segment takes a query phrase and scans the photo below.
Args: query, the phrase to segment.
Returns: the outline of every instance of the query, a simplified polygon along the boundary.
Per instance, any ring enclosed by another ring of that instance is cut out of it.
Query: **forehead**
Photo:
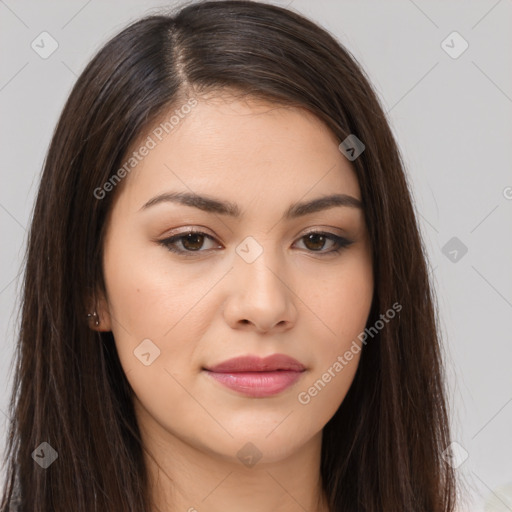
[[[335,192],[344,193],[360,198],[358,179],[351,164],[338,149],[339,141],[322,121],[305,109],[279,105],[253,98],[242,99],[225,94],[198,98],[197,104],[192,109],[181,110],[179,103],[163,115],[133,147],[135,151],[150,136],[155,146],[138,163],[126,179],[126,189],[121,195],[140,206],[152,195],[169,191],[184,191],[220,195],[238,202],[253,201],[257,198],[260,205],[268,205],[285,202],[287,197],[294,201],[300,198]],[[173,117],[173,129],[167,134],[161,127]]]

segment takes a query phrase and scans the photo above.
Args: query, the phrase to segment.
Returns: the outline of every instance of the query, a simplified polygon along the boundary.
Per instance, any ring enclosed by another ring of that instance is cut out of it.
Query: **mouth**
[[[203,370],[208,376],[226,387],[246,396],[258,398],[273,396],[282,392],[298,381],[306,369],[300,362],[283,354],[275,354],[265,358],[254,356],[245,356],[231,359],[210,367],[204,367]]]

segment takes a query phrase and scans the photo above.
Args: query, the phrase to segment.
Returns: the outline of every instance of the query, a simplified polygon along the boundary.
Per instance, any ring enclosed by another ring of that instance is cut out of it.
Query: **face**
[[[316,117],[305,111],[217,94],[200,100],[162,139],[149,132],[155,144],[122,181],[108,220],[103,263],[106,291],[99,308],[102,330],[112,330],[122,367],[134,392],[135,407],[141,430],[162,444],[184,442],[202,452],[239,463],[239,450],[250,441],[262,455],[261,462],[272,462],[288,456],[314,439],[321,439],[322,429],[340,406],[352,382],[359,361],[361,344],[356,337],[365,329],[373,294],[371,252],[357,177],[349,161],[339,152],[337,139]],[[243,356],[253,356],[253,360],[216,368],[220,363]],[[338,198],[321,203],[318,199],[334,195]],[[276,354],[285,356],[261,360]],[[350,361],[343,355],[351,351]]]

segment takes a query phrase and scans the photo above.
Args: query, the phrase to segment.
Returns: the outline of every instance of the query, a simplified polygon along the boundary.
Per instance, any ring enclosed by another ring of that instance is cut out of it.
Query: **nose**
[[[289,280],[283,271],[282,266],[277,264],[276,259],[269,256],[270,251],[265,251],[251,264],[236,255],[231,278],[231,289],[225,305],[224,314],[226,322],[234,329],[254,330],[263,333],[273,330],[282,331],[288,330],[295,324],[297,315],[296,298]]]

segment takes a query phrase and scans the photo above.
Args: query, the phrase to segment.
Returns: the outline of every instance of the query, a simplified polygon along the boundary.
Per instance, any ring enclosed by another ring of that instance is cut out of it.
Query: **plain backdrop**
[[[405,160],[438,297],[448,380],[452,427],[460,458],[468,457],[456,468],[466,485],[460,511],[512,511],[512,170],[512,58],[512,1],[438,1],[414,0],[386,1],[289,0],[272,2],[296,10],[322,25],[353,53],[370,77],[382,103]],[[102,44],[129,22],[142,15],[156,12],[181,2],[130,0],[31,1],[0,0],[0,231],[0,444],[4,449],[12,376],[12,356],[16,340],[20,277],[28,227],[46,150],[63,104],[80,72]],[[59,47],[45,59],[33,47],[46,31]]]

